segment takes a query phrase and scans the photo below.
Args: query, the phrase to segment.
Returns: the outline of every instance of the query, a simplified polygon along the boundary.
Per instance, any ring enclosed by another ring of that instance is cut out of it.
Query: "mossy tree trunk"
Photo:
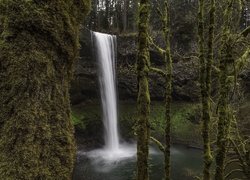
[[[229,130],[230,126],[229,109],[229,100],[230,82],[228,78],[229,74],[229,66],[233,61],[232,53],[233,47],[232,48],[233,42],[231,41],[233,35],[230,34],[230,23],[232,15],[233,1],[234,0],[228,0],[227,3],[227,7],[224,14],[224,23],[223,30],[222,45],[220,57],[220,66],[219,64],[220,74],[219,83],[220,87],[219,91],[218,114],[219,118],[218,123],[217,145],[216,162],[216,166],[215,179],[218,180],[224,180],[225,178],[225,163],[228,140]]]
[[[202,111],[202,116],[203,128],[202,132],[203,140],[203,155],[204,159],[203,178],[204,180],[208,180],[211,179],[210,170],[210,169],[212,162],[212,158],[210,140],[210,132],[211,110],[211,106],[210,102],[211,94],[211,70],[213,59],[213,43],[214,37],[215,15],[215,1],[213,0],[210,1],[209,19],[209,23],[208,46],[208,51],[207,56],[206,58],[205,48],[204,29],[205,31],[204,24],[205,19],[204,16],[204,0],[199,0],[198,24],[199,53],[200,65],[200,87],[201,91]]]
[[[170,38],[170,29],[171,25],[170,20],[170,4],[169,0],[165,0],[164,3],[163,9],[160,9],[162,8],[158,6],[158,10],[157,10],[161,20],[162,28],[162,32],[164,39],[165,44],[165,48],[164,49],[160,47],[154,43],[152,38],[149,37],[151,45],[153,45],[161,55],[163,59],[165,65],[165,69],[164,70],[152,67],[150,67],[150,71],[160,74],[165,80],[165,124],[166,122],[165,131],[165,143],[164,145],[154,138],[152,136],[151,140],[153,140],[159,147],[161,151],[163,151],[164,155],[165,173],[165,179],[168,180],[170,179],[170,168],[171,170],[170,161],[170,155],[171,139],[170,135],[171,131],[171,114],[170,116],[171,111],[172,91],[172,76],[173,72],[172,61],[171,49]]]
[[[230,124],[230,119],[228,114],[229,110],[229,86],[230,86],[227,81],[228,77],[228,63],[231,59],[232,58],[230,52],[232,52],[232,48],[231,50],[229,43],[225,43],[223,49],[221,53],[220,68],[220,81],[219,79],[220,86],[219,95],[220,95],[219,99],[218,110],[219,119],[218,124],[217,147],[216,162],[216,168],[215,179],[218,180],[224,180],[225,178],[225,162],[226,154],[228,139],[228,131]]]
[[[0,0],[0,7],[0,103],[0,179],[71,179],[75,156],[75,144],[73,134],[73,128],[70,115],[69,86],[72,74],[72,67],[78,56],[79,42],[78,44],[79,31],[79,27],[87,11],[90,4],[89,0],[55,0],[51,1],[39,0]]]
[[[138,105],[138,111],[137,134],[137,171],[136,180],[145,180],[149,179],[148,158],[149,148],[148,150],[149,136],[149,124],[150,102],[150,97],[148,84],[149,62],[149,46],[147,34],[148,34],[148,29],[149,17],[150,5],[149,0],[140,0],[139,15],[139,21],[138,32],[139,30],[138,38],[139,44],[137,64],[138,91],[138,97],[137,101]]]
[[[222,180],[230,178],[234,173],[243,172],[247,178],[249,175],[249,165],[245,162],[249,162],[249,154],[246,149],[246,141],[242,143],[235,116],[235,112],[234,107],[237,88],[237,78],[247,64],[247,59],[249,59],[249,40],[247,37],[249,33],[249,27],[240,32],[237,32],[237,27],[236,29],[233,22],[232,24],[232,20],[235,16],[235,12],[238,18],[242,18],[239,15],[242,9],[242,1],[227,0],[223,19],[224,21],[223,30],[221,34],[221,42],[220,61],[219,68],[220,76],[219,83],[220,87],[219,91],[218,114],[217,146],[216,159],[216,165],[215,180]],[[238,156],[238,160],[234,156],[227,156],[227,153],[231,153],[231,148],[233,147],[236,156]],[[232,163],[239,163],[239,168],[231,169],[231,167],[227,169],[227,167],[232,165]],[[235,53],[236,49],[241,49],[241,54],[239,58],[239,52]],[[234,95],[228,95],[232,93]]]
[[[164,57],[165,65],[165,74],[166,72],[165,79],[165,119],[166,123],[165,132],[165,154],[164,152],[165,158],[165,178],[166,180],[170,180],[170,152],[171,140],[170,136],[171,124],[171,114],[170,116],[171,111],[172,91],[172,64],[171,48],[170,43],[170,25],[171,27],[170,20],[170,7],[169,0],[165,0],[164,3],[164,10],[163,15],[164,13],[163,20],[163,32],[165,40],[166,47],[165,52],[165,59]]]

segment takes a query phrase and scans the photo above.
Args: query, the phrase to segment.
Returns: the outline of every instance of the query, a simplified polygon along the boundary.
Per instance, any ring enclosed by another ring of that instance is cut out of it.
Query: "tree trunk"
[[[170,137],[171,125],[171,114],[170,116],[171,111],[172,91],[172,70],[173,72],[172,61],[171,51],[170,40],[170,25],[171,27],[170,20],[170,5],[169,0],[165,0],[164,3],[165,9],[165,13],[164,11],[165,16],[163,19],[163,31],[166,44],[166,48],[165,53],[166,51],[165,58],[165,70],[166,74],[165,81],[165,109],[166,107],[165,114],[165,119],[166,123],[165,132],[165,153],[164,151],[165,159],[165,178],[166,180],[170,180],[170,151],[171,141]]]
[[[127,30],[127,22],[128,24],[127,19],[128,13],[127,15],[128,12],[129,0],[123,0],[124,4],[123,5],[122,15],[123,27],[123,32],[126,32]]]
[[[210,101],[211,95],[211,70],[213,58],[213,50],[214,28],[214,21],[215,5],[215,1],[211,0],[210,4],[209,17],[210,15],[209,28],[208,47],[208,51],[207,60],[206,60],[205,56],[204,43],[205,45],[204,34],[204,2],[205,1],[201,0],[199,1],[198,26],[199,48],[200,68],[200,80],[202,108],[202,116],[203,128],[202,132],[203,140],[203,148],[204,146],[203,155],[204,159],[203,178],[205,180],[209,180],[211,179],[210,170],[212,162],[211,148],[210,141],[210,131],[211,111],[211,106]]]
[[[150,64],[149,61],[149,46],[148,39],[147,35],[148,35],[149,12],[150,7],[149,0],[141,0],[140,3],[139,20],[139,24],[138,28],[139,32],[138,36],[139,46],[137,64],[138,91],[138,111],[137,134],[137,138],[138,136],[137,143],[137,180],[149,180],[148,159],[149,127],[149,123],[150,103],[150,97],[148,83],[148,76]]]
[[[219,93],[219,97],[218,112],[219,116],[218,125],[217,144],[216,165],[215,180],[224,180],[225,178],[225,164],[226,154],[228,139],[228,132],[230,125],[230,119],[228,114],[229,108],[229,92],[230,84],[228,80],[228,75],[229,63],[232,62],[232,42],[230,42],[231,38],[231,34],[230,23],[232,15],[233,1],[234,0],[227,0],[228,4],[224,14],[225,14],[223,30],[222,45],[220,61],[220,78],[219,82],[220,88]]]
[[[165,45],[165,49],[163,49],[152,41],[154,40],[150,37],[149,37],[151,45],[153,45],[156,50],[160,53],[162,57],[164,62],[165,68],[164,70],[152,67],[149,67],[151,71],[160,75],[164,77],[165,81],[165,124],[166,122],[165,131],[165,142],[164,146],[160,141],[152,137],[151,138],[158,146],[160,150],[164,153],[165,177],[166,180],[170,180],[170,169],[171,171],[170,162],[170,154],[171,140],[170,136],[171,130],[171,112],[172,90],[172,77],[173,73],[172,60],[171,50],[170,37],[170,30],[171,26],[170,19],[170,1],[168,0],[164,0],[164,7],[162,12],[160,9],[160,7],[158,12],[160,17],[162,28],[162,32],[164,39]]]
[[[228,66],[227,61],[229,60],[229,56],[227,50],[224,45],[223,49],[221,61],[220,62],[220,74],[221,72],[220,79],[220,86],[219,95],[220,95],[218,108],[219,116],[218,129],[217,142],[217,146],[216,163],[216,167],[215,180],[224,180],[225,178],[225,171],[224,173],[225,167],[225,162],[226,154],[227,142],[228,140],[226,136],[227,136],[227,130],[226,126],[229,124],[228,120],[228,95],[229,91],[227,82],[228,70]]]
[[[110,4],[109,0],[105,0],[105,15],[104,24],[104,28],[107,30],[109,30],[110,26]]]
[[[98,29],[98,25],[99,25],[97,21],[98,19],[98,14],[97,10],[98,8],[98,4],[97,0],[93,0],[94,3],[92,5],[93,11],[92,9],[90,21],[89,23],[90,25],[90,29],[96,31]]]
[[[56,0],[52,1],[34,0],[30,1],[24,0],[6,0],[0,2],[0,103],[0,179],[71,179],[75,156],[75,144],[73,134],[73,128],[70,115],[69,89],[69,85],[72,74],[72,67],[78,55],[78,48],[79,26],[90,5],[90,1],[82,1],[78,0],[70,1]]]
[[[132,29],[133,27],[133,32],[136,32],[137,30],[137,26],[138,12],[138,0],[134,0],[133,3],[133,20],[132,27],[133,25]]]

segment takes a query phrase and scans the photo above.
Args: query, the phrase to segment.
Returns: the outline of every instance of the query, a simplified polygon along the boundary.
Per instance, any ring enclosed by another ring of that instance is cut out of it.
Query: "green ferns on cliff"
[[[71,179],[75,155],[75,144],[73,136],[73,127],[70,119],[69,84],[72,74],[72,65],[78,56],[79,42],[78,44],[79,30],[79,26],[88,10],[90,5],[89,0],[56,0],[52,1],[40,0],[1,0],[0,5],[0,106],[0,179],[10,180],[15,179]]]

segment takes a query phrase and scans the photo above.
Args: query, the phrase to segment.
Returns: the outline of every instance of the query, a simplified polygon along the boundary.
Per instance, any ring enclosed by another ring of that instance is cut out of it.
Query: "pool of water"
[[[134,156],[118,161],[108,161],[102,160],[98,158],[89,157],[87,152],[79,151],[78,154],[76,166],[75,165],[73,180],[129,180],[134,179],[135,175],[136,167],[136,157]],[[196,175],[201,174],[202,170],[202,151],[196,149],[186,148],[185,146],[181,146],[177,145],[179,146],[174,146],[171,150],[171,179],[176,180],[191,180]],[[155,180],[160,180],[163,178],[164,168],[164,163],[163,165],[164,158],[163,154],[156,149],[152,147],[150,155],[150,179]]]

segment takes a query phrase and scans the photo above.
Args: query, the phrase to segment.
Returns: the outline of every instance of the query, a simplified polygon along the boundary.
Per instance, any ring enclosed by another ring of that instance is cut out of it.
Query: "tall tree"
[[[105,29],[109,29],[110,27],[110,4],[109,0],[105,0],[105,7],[104,5],[105,9],[105,16],[103,17],[106,17],[102,20],[104,20],[104,27]]]
[[[93,0],[92,3],[92,10],[89,16],[90,18],[89,17],[89,21],[88,25],[89,23],[89,27],[91,30],[95,30],[94,31],[98,29],[99,22],[98,21],[98,7],[99,1],[97,0]]]
[[[149,52],[148,33],[149,17],[150,5],[149,0],[140,0],[139,17],[138,32],[139,30],[138,37],[138,42],[139,46],[138,50],[137,67],[138,89],[138,97],[137,101],[138,107],[138,111],[137,134],[137,174],[136,176],[137,180],[149,180],[148,159],[148,155],[149,151],[148,147],[149,139],[149,124],[150,102],[150,97],[148,83],[148,76],[150,64],[149,57],[150,59]]]
[[[138,0],[133,0],[132,3],[133,1],[132,5],[133,17],[132,28],[133,32],[136,32],[137,28],[137,24],[138,14]]]
[[[91,3],[87,0],[55,0],[51,1],[39,0],[0,0],[0,7],[0,103],[0,179],[71,179],[75,156],[75,144],[73,134],[73,127],[70,118],[69,85],[72,74],[72,66],[78,55],[79,44],[78,40],[79,34],[79,27]]]
[[[148,38],[150,39],[150,44],[154,46],[162,56],[165,66],[164,70],[152,67],[149,67],[151,71],[159,74],[162,75],[165,80],[165,124],[166,122],[165,131],[165,145],[161,144],[159,141],[154,138],[151,137],[151,141],[152,139],[159,147],[163,152],[165,161],[164,160],[165,168],[165,178],[166,180],[170,180],[170,152],[171,140],[170,136],[171,126],[171,114],[170,116],[171,111],[172,91],[172,73],[173,69],[172,64],[172,56],[171,52],[170,35],[171,22],[170,21],[170,1],[168,0],[164,0],[164,2],[163,9],[161,10],[159,1],[158,3],[158,14],[160,17],[162,28],[161,28],[164,39],[165,46],[165,50],[154,43],[152,38]]]
[[[170,20],[170,4],[169,0],[165,0],[164,3],[164,10],[162,20],[163,28],[163,32],[166,45],[165,54],[164,58],[166,75],[165,78],[165,109],[166,107],[165,116],[166,125],[165,130],[165,158],[165,178],[166,180],[170,180],[170,149],[171,143],[170,139],[171,121],[171,114],[170,116],[171,111],[172,91],[172,73],[173,69],[172,64],[171,47],[170,42],[170,29],[171,25]]]
[[[243,31],[237,32],[238,30],[235,26],[235,22],[239,22],[238,18],[242,18],[238,15],[242,10],[242,6],[244,1],[227,0],[224,15],[224,22],[221,41],[220,62],[219,66],[220,74],[220,78],[219,82],[220,86],[219,92],[218,113],[219,118],[218,123],[217,145],[216,162],[216,167],[215,180],[223,180],[229,177],[233,172],[237,171],[237,169],[232,171],[226,175],[225,170],[227,162],[227,154],[229,147],[230,142],[231,144],[235,148],[235,152],[238,157],[238,161],[245,165],[240,165],[241,171],[249,178],[249,170],[245,170],[250,166],[244,163],[249,160],[249,154],[250,153],[240,152],[240,150],[242,148],[241,144],[236,148],[234,139],[237,138],[237,131],[233,132],[233,137],[229,137],[232,136],[232,131],[230,135],[230,133],[234,128],[232,124],[235,123],[235,118],[234,114],[232,110],[233,108],[230,92],[234,92],[236,88],[235,87],[237,83],[237,78],[240,73],[242,69],[247,63],[249,59],[250,54],[249,45],[249,39],[246,38],[250,32],[250,26],[246,27]],[[248,156],[246,159],[242,159],[242,153]],[[235,49],[240,49],[240,54],[239,52],[235,53]]]
[[[210,0],[209,21],[208,47],[208,52],[206,58],[205,49],[205,40],[204,35],[205,31],[204,24],[205,19],[204,14],[204,0],[199,0],[198,24],[199,53],[200,65],[200,85],[201,93],[202,109],[203,135],[203,144],[204,148],[203,153],[204,158],[203,179],[206,180],[211,180],[210,169],[212,163],[212,159],[210,143],[210,131],[211,111],[211,107],[210,103],[211,95],[211,73],[213,58],[213,44],[214,38],[215,16],[215,0]]]
[[[123,0],[123,6],[122,15],[123,27],[122,31],[123,29],[123,32],[126,32],[128,23],[128,12],[130,1],[128,0]]]
[[[232,37],[230,33],[230,17],[232,17],[233,0],[227,0],[227,7],[224,14],[224,21],[222,39],[222,44],[220,56],[220,63],[219,67],[220,71],[219,85],[220,85],[219,93],[218,114],[219,118],[218,123],[217,148],[216,161],[216,168],[215,179],[218,180],[224,180],[225,178],[225,165],[226,151],[228,140],[227,136],[228,134],[228,130],[230,126],[230,120],[228,112],[229,112],[229,89],[230,85],[228,80],[229,70],[229,65],[232,61]]]

